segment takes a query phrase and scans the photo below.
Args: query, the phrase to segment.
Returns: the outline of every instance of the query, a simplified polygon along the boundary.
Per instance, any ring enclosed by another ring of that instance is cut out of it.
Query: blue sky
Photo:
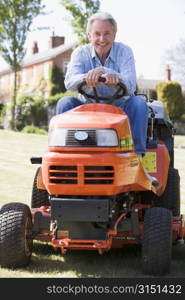
[[[111,13],[118,23],[118,30],[116,40],[124,43],[132,47],[134,53],[136,64],[136,69],[138,77],[142,75],[146,78],[161,79],[164,75],[164,67],[162,58],[166,50],[175,46],[181,38],[185,39],[185,0],[101,0],[101,10]],[[70,15],[60,4],[60,0],[44,0],[43,2],[47,5],[47,9],[52,12],[45,16],[40,16],[35,19],[32,28],[36,28],[38,26],[49,26],[51,30],[38,31],[36,30],[29,33],[26,44],[28,50],[33,40],[38,41],[40,52],[48,48],[48,39],[52,32],[54,30],[57,35],[64,35],[67,43],[74,41],[75,37],[72,29],[70,25]],[[1,62],[0,67],[4,66]],[[29,50],[27,52],[29,55]]]

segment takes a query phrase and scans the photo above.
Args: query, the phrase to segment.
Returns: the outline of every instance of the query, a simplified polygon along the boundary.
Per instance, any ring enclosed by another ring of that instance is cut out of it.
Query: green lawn
[[[30,200],[33,178],[38,165],[32,165],[30,161],[30,157],[35,156],[42,156],[45,151],[47,151],[47,136],[42,135],[26,134],[0,130],[0,139],[1,143],[0,150],[0,160],[1,164],[0,181],[0,205],[8,202],[15,201],[22,202],[30,204]]]
[[[119,250],[111,250],[109,254],[105,254],[101,256],[96,252],[80,251],[68,252],[65,256],[54,252],[49,245],[42,243],[35,243],[31,263],[26,269],[11,270],[0,268],[0,278],[5,277],[74,277],[80,278],[93,277],[104,277],[110,278],[123,277],[150,277],[141,274],[141,251],[140,246],[129,246]],[[33,178],[38,165],[31,165],[30,160],[30,156],[42,156],[47,149],[47,136],[29,134],[17,133],[9,131],[0,130],[0,206],[6,203],[14,201],[23,202],[30,205],[30,201]],[[185,164],[185,137],[179,136],[175,136],[175,167],[179,169],[181,177],[182,213],[184,213],[185,209],[185,172],[184,168]],[[185,263],[185,245],[176,245],[173,250],[173,258],[171,271],[167,277],[184,277]]]

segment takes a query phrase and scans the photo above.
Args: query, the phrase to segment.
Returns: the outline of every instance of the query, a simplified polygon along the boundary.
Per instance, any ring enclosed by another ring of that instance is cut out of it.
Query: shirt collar
[[[109,54],[108,57],[109,58],[114,62],[115,61],[114,54],[115,50],[114,52],[114,43],[116,42],[113,42],[113,44]],[[91,45],[91,55],[92,59],[97,57],[94,47]]]

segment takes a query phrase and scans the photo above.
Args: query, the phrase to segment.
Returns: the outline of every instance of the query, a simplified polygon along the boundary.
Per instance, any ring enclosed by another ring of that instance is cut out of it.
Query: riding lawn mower
[[[48,152],[41,157],[31,157],[32,164],[39,164],[34,180],[33,185],[31,208],[24,203],[7,203],[0,209],[0,266],[5,267],[22,267],[29,264],[32,253],[33,241],[42,241],[50,243],[54,249],[59,249],[63,255],[69,250],[96,250],[100,255],[114,248],[121,248],[128,244],[140,244],[142,248],[142,268],[144,273],[152,275],[162,275],[170,271],[172,246],[185,238],[184,216],[180,214],[180,178],[178,170],[174,168],[174,128],[167,116],[162,101],[146,99],[148,107],[148,126],[147,149],[146,155],[141,159],[134,151],[134,146],[128,117],[121,109],[110,104],[101,103],[104,98],[98,96],[98,92],[94,88],[94,94],[87,94],[84,81],[79,87],[79,92],[89,98],[94,98],[96,102],[82,105],[52,118],[49,125]],[[123,83],[118,83],[116,92],[108,99],[112,100],[122,97],[126,94],[126,88]],[[157,179],[157,184],[153,184],[146,172]]]

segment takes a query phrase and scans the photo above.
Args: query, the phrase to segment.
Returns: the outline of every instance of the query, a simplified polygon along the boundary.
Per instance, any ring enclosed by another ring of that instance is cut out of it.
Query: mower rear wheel
[[[32,231],[32,219],[30,209],[28,206],[22,203],[17,203],[9,203],[5,205],[1,208],[0,215],[0,265],[3,267],[8,267],[12,268],[23,267],[29,264],[32,253],[33,241],[31,237]]]
[[[37,180],[38,174],[40,170],[40,167],[39,167],[36,172],[34,179],[32,191],[31,204],[31,208],[38,208],[42,206],[48,206],[50,205],[49,200],[49,195],[47,191],[46,190],[38,189],[37,186]]]
[[[144,234],[142,248],[142,261],[143,269],[144,273],[152,275],[162,275],[168,272],[170,268],[171,261],[172,243],[172,215],[171,211],[165,208],[156,207],[149,209],[145,212],[144,222]]]
[[[170,168],[169,171],[168,175],[168,179],[166,187],[164,193],[159,197],[156,196],[154,200],[155,206],[156,207],[163,207],[171,210],[174,217],[175,216],[179,216],[180,214],[180,177],[177,169],[173,168]]]

